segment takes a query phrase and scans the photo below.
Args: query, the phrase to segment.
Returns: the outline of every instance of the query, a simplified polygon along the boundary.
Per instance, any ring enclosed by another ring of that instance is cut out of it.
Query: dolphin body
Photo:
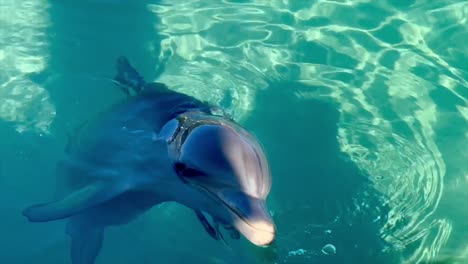
[[[239,238],[239,232],[255,245],[264,246],[271,244],[275,237],[275,227],[265,202],[271,187],[271,179],[268,162],[258,141],[248,132],[229,118],[212,114],[211,106],[187,95],[170,90],[163,83],[146,83],[125,57],[120,57],[117,62],[117,75],[115,80],[129,96],[132,90],[135,95],[79,128],[66,147],[64,159],[57,163],[57,176],[65,180],[70,190],[67,194],[52,202],[31,206],[22,212],[31,222],[42,222],[68,218],[66,233],[72,237],[71,256],[72,264],[93,264],[101,248],[104,229],[108,226],[126,224],[155,205],[168,201],[174,201],[193,209],[207,232],[215,239],[222,239],[218,223],[231,232],[231,238]],[[205,212],[213,218],[215,227],[206,219]]]

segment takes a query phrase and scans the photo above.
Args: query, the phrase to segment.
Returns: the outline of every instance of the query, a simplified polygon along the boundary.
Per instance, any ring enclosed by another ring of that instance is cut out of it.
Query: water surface
[[[239,122],[251,130],[262,141],[271,163],[274,182],[269,202],[278,230],[278,242],[269,249],[256,248],[243,241],[229,241],[228,247],[209,239],[190,210],[171,204],[161,205],[127,226],[109,229],[98,263],[427,263],[441,259],[457,263],[468,262],[468,211],[464,205],[468,199],[468,65],[468,2],[452,0],[376,1],[281,1],[277,0],[227,1],[118,1],[114,0],[62,1],[28,1],[2,0],[0,4],[0,205],[2,211],[0,249],[0,263],[67,263],[69,240],[63,233],[63,222],[36,224],[29,223],[19,214],[25,206],[53,198],[55,184],[54,167],[70,132],[77,125],[124,98],[109,79],[114,76],[114,61],[120,55],[126,55],[147,79],[165,82],[172,88],[223,107]]]

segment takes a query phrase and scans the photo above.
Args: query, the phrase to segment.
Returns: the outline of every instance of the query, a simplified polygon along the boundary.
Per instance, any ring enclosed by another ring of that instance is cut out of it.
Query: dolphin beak
[[[258,246],[267,246],[273,243],[275,238],[275,226],[266,206],[265,200],[252,197],[242,192],[222,191],[217,194],[218,196],[228,209],[233,219],[233,226],[252,243]]]

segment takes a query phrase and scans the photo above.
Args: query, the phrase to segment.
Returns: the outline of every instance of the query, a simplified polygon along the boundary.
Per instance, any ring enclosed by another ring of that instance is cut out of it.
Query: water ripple
[[[40,2],[24,1],[19,2],[12,0],[5,0],[0,3],[0,23],[1,27],[0,42],[0,118],[14,123],[18,132],[22,132],[30,130],[40,133],[48,133],[55,116],[55,107],[50,101],[48,92],[39,84],[32,81],[30,76],[42,72],[46,67],[48,48],[46,30],[49,25],[47,12],[48,6]]]
[[[453,157],[463,155],[463,148],[454,153],[441,146],[437,134],[450,126],[444,120],[460,123],[468,121],[467,107],[468,69],[458,57],[467,57],[466,43],[468,26],[466,22],[467,2],[446,0],[442,1],[389,2],[379,1],[269,1],[265,0],[245,1],[166,1],[148,7],[163,21],[159,28],[163,38],[160,59],[168,64],[161,79],[174,87],[218,104],[227,104],[236,119],[241,120],[252,110],[256,91],[268,88],[268,82],[279,80],[291,80],[307,85],[310,89],[298,88],[292,92],[301,98],[314,98],[331,102],[341,111],[338,139],[342,150],[347,153],[360,168],[368,173],[374,185],[385,197],[390,210],[382,231],[382,237],[404,255],[406,263],[415,263],[433,259],[450,238],[452,227],[451,222],[436,213],[443,198],[445,182],[460,175],[447,175],[447,164],[454,164]],[[455,131],[453,141],[466,142],[466,130]],[[458,170],[464,178],[468,169],[465,164]],[[304,255],[321,250],[311,251],[307,248],[300,252]],[[296,245],[288,252],[295,252],[302,245]],[[448,41],[439,41],[442,34]]]

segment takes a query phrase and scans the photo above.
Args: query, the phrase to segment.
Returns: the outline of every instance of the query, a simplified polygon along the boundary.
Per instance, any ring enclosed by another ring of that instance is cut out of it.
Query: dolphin
[[[188,95],[171,90],[161,82],[147,83],[124,56],[117,59],[117,73],[115,81],[129,97],[80,127],[66,145],[64,158],[57,163],[57,176],[67,184],[67,192],[51,202],[34,205],[25,209],[22,214],[31,222],[42,222],[67,219],[66,232],[71,238],[71,259],[73,264],[93,264],[102,246],[105,227],[126,224],[156,205],[165,202],[174,201],[192,209],[208,234],[216,240],[225,240],[219,229],[220,225],[230,232],[232,239],[238,239],[241,234],[252,243],[258,246],[268,246],[274,242],[276,232],[274,223],[266,205],[266,200],[271,188],[271,175],[267,158],[259,142],[252,134],[228,117],[213,113],[213,107]],[[213,223],[207,220],[207,215],[211,216]]]

